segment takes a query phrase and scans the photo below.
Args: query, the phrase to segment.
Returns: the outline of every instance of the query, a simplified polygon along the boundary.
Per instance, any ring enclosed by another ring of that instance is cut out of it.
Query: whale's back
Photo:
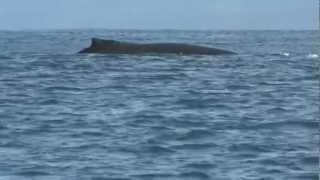
[[[213,48],[187,44],[181,43],[156,43],[142,44],[116,41],[112,40],[108,40],[93,38],[90,47],[79,52],[82,53],[104,53],[127,54],[134,54],[153,53],[157,53],[164,54],[162,53],[175,54],[195,54],[210,55],[231,54],[235,54],[234,52]]]

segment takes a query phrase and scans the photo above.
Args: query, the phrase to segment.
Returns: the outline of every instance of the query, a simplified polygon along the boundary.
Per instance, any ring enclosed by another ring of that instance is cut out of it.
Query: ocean
[[[101,180],[207,180],[317,180],[319,173],[319,106],[320,86],[319,81],[320,67],[320,31],[190,31],[168,30],[151,31],[133,30],[89,30],[24,31],[0,31],[0,180],[36,179]],[[204,55],[157,55],[76,54],[82,49],[88,46],[92,37],[134,42],[179,42],[221,48],[237,52],[237,55],[208,56]]]

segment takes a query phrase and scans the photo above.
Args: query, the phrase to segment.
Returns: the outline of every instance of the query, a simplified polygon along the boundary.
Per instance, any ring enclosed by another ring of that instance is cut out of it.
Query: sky
[[[0,0],[0,29],[5,30],[49,29],[80,29],[84,28],[123,29],[182,29],[205,30],[246,29],[291,29],[295,30],[304,29],[315,29],[319,27],[318,13],[318,0]]]

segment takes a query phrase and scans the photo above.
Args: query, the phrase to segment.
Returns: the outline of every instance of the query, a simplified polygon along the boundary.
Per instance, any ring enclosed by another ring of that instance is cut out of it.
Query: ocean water
[[[120,180],[207,180],[318,180],[319,168],[319,63],[320,36],[318,31],[179,31],[165,30],[161,31],[115,30],[68,30],[64,31],[0,31],[0,179],[49,179],[100,180],[105,179]],[[128,55],[76,54],[80,50],[89,45],[91,37],[140,42],[183,42],[227,49],[237,52],[237,55],[208,56],[160,55]]]

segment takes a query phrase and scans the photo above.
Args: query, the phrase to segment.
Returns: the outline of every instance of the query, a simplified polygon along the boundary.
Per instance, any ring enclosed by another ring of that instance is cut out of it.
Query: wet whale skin
[[[80,51],[79,53],[99,53],[122,54],[136,54],[153,53],[166,54],[164,53],[173,54],[188,54],[211,55],[232,54],[236,54],[233,52],[221,49],[207,47],[187,44],[181,43],[156,43],[142,44],[126,42],[122,42],[113,40],[108,40],[93,38],[91,44],[91,46]]]

